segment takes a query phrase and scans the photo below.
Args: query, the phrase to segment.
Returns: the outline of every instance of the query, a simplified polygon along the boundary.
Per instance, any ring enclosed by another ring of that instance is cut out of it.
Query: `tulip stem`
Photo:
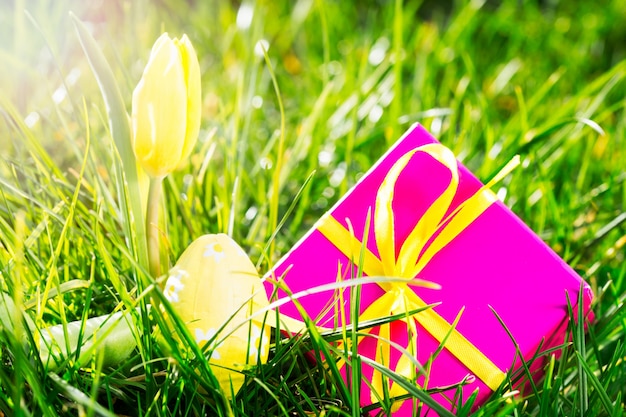
[[[153,278],[158,278],[161,274],[161,262],[159,240],[159,213],[160,199],[163,177],[154,177],[150,179],[148,197],[146,219],[146,226],[148,253],[150,272]]]

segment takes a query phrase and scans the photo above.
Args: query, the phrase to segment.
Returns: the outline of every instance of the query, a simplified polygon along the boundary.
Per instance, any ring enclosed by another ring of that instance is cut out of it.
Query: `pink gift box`
[[[416,346],[415,358],[424,365],[439,346],[442,335],[451,334],[444,347],[432,363],[426,388],[445,387],[462,381],[469,374],[477,377],[462,387],[464,400],[478,389],[475,406],[484,402],[503,379],[506,372],[520,365],[513,342],[496,316],[495,311],[512,335],[526,360],[534,356],[539,346],[543,350],[564,343],[567,320],[567,297],[575,307],[583,280],[489,190],[485,190],[477,179],[452,157],[450,167],[425,150],[434,149],[444,155],[450,154],[422,126],[414,125],[357,183],[275,266],[266,277],[282,280],[292,293],[335,282],[339,273],[347,280],[355,275],[361,251],[359,243],[364,241],[364,230],[369,223],[366,245],[375,266],[369,269],[379,275],[405,276],[412,271],[418,271],[417,278],[439,284],[439,289],[426,288],[395,282],[362,284],[360,310],[362,318],[382,313],[404,314],[398,304],[388,312],[384,307],[385,295],[400,288],[407,294],[410,310],[425,304],[437,304],[434,308],[417,314],[405,321],[392,322],[384,331],[381,327],[371,330],[372,337],[360,339],[358,354],[375,360],[384,343],[381,339],[389,330],[390,340],[410,351]],[[305,296],[298,300],[311,318],[316,318],[319,325],[327,328],[342,323],[336,308],[344,308],[347,323],[351,323],[349,306],[336,306],[338,299],[332,290]],[[424,248],[409,256],[401,251],[402,243],[409,242],[403,250],[418,246],[413,230],[423,216],[430,216],[446,192],[452,196],[450,203],[439,207],[434,220],[440,227],[425,224]],[[412,415],[415,402],[410,400],[397,403],[395,416]],[[292,302],[280,306],[281,315],[300,320],[302,316]],[[369,405],[375,400],[365,379],[360,387],[362,405]],[[402,352],[391,346],[385,365],[395,370]],[[437,401],[450,410],[453,391],[434,395]],[[592,296],[590,288],[583,283],[584,312],[588,311]],[[371,380],[374,374],[372,367],[363,364],[363,377]],[[450,185],[458,168],[458,189],[451,189]],[[467,217],[465,226],[454,225],[457,217]],[[266,289],[270,295],[277,290],[268,279]],[[388,264],[403,263],[397,259],[410,259],[391,271]],[[379,190],[385,180],[385,191],[394,190],[392,197]],[[447,230],[456,228],[450,239],[445,237]],[[454,329],[449,330],[462,309],[460,318]],[[346,245],[346,233],[355,237]],[[343,292],[348,305],[350,289]],[[425,384],[422,376],[417,378],[417,384]],[[374,304],[378,312],[367,311]],[[387,268],[380,265],[381,258],[387,263]],[[285,293],[278,290],[278,297],[286,297]],[[335,228],[328,228],[329,218]],[[417,333],[408,337],[411,328]],[[334,302],[335,308],[325,309]],[[382,215],[387,205],[390,211]]]

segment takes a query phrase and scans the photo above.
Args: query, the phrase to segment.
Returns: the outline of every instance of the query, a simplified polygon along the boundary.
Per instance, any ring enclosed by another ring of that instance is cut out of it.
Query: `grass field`
[[[626,310],[626,11],[622,0],[582,1],[433,1],[369,0],[362,2],[319,0],[237,2],[224,0],[103,2],[16,0],[0,2],[0,287],[32,321],[1,326],[0,416],[80,415],[357,416],[382,410],[361,410],[336,371],[310,361],[310,350],[332,356],[331,341],[312,330],[300,338],[274,342],[267,365],[247,369],[248,382],[231,401],[221,393],[205,358],[189,355],[184,347],[165,353],[151,332],[160,315],[146,306],[152,286],[133,221],[133,196],[122,186],[124,153],[116,149],[105,104],[69,11],[85,22],[111,68],[122,98],[121,111],[130,112],[131,94],[141,75],[153,42],[164,30],[177,37],[186,32],[196,48],[202,71],[203,104],[200,137],[188,166],[168,177],[164,184],[162,249],[171,266],[192,240],[206,233],[226,232],[246,250],[262,276],[358,179],[412,123],[420,122],[482,180],[487,180],[516,154],[523,162],[497,190],[504,202],[591,284],[596,296],[592,307],[596,318],[583,338],[580,326],[572,326],[573,340],[546,369],[547,377],[522,396],[510,397],[505,385],[474,415],[483,416],[618,416],[624,415]],[[51,370],[38,360],[38,328],[109,314],[124,309],[132,311],[138,348],[119,365],[104,368],[96,359],[81,368],[73,356]],[[414,396],[428,402],[428,392],[414,388]],[[469,407],[460,407],[454,414],[468,415]]]

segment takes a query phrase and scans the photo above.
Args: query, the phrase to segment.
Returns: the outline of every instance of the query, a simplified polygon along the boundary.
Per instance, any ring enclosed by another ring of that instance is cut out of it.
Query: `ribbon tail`
[[[361,313],[358,320],[363,322],[388,317],[391,313],[391,309],[395,300],[394,294],[389,292],[384,294]],[[339,350],[344,350],[348,354],[349,354],[347,345],[341,342],[337,345]],[[338,368],[342,368],[345,364],[346,360],[341,358],[337,363]],[[359,330],[360,333],[369,334],[374,328],[367,328]],[[358,345],[361,341],[366,335],[360,335],[357,340]],[[357,331],[357,329],[353,329],[353,331]]]
[[[395,369],[395,373],[404,377],[408,379],[412,379],[415,375],[415,367],[411,360],[404,354],[400,358]],[[395,398],[399,397],[408,393],[409,392],[398,384],[394,382],[389,392],[390,396]],[[392,407],[392,412],[396,412],[405,401],[396,401]],[[407,350],[409,350],[410,346],[411,345],[407,346]]]
[[[390,340],[390,323],[383,324],[385,325],[380,326],[379,337],[376,344],[376,350],[375,361],[383,366],[390,367],[390,344],[386,341]],[[384,396],[384,392],[389,392],[389,387],[388,383],[384,383],[382,373],[374,368],[372,379],[372,385],[373,389],[370,394],[372,403],[380,401],[380,396]]]

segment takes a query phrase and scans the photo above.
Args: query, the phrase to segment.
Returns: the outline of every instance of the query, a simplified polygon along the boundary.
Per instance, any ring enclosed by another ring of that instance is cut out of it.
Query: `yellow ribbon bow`
[[[360,322],[389,316],[393,314],[406,314],[410,311],[425,307],[426,303],[409,287],[410,280],[415,279],[436,254],[455,238],[498,199],[490,188],[512,170],[520,161],[516,156],[490,181],[458,206],[450,215],[446,216],[458,188],[459,172],[454,154],[439,142],[418,147],[406,153],[395,162],[383,181],[376,196],[374,216],[374,232],[379,258],[369,250],[345,227],[329,214],[322,217],[316,228],[343,253],[350,258],[357,259],[362,250],[364,254],[362,270],[367,276],[386,276],[406,279],[408,283],[382,282],[378,284],[386,293],[373,302],[359,317]],[[446,188],[425,212],[402,244],[396,258],[396,242],[392,204],[396,181],[412,157],[419,152],[426,153],[447,168],[451,174],[450,182]],[[491,389],[496,391],[506,375],[488,358],[440,315],[431,308],[422,311],[412,318],[421,324],[427,332],[440,342],[447,338],[444,347]],[[390,323],[380,326],[376,349],[376,362],[389,366],[390,346],[385,340],[390,340]],[[402,356],[396,367],[396,373],[409,377],[414,372],[410,361]],[[372,402],[377,402],[374,390],[383,393],[382,375],[375,371],[372,382]],[[388,391],[392,398],[407,393],[395,383]],[[413,320],[404,319],[411,330],[416,334]]]

